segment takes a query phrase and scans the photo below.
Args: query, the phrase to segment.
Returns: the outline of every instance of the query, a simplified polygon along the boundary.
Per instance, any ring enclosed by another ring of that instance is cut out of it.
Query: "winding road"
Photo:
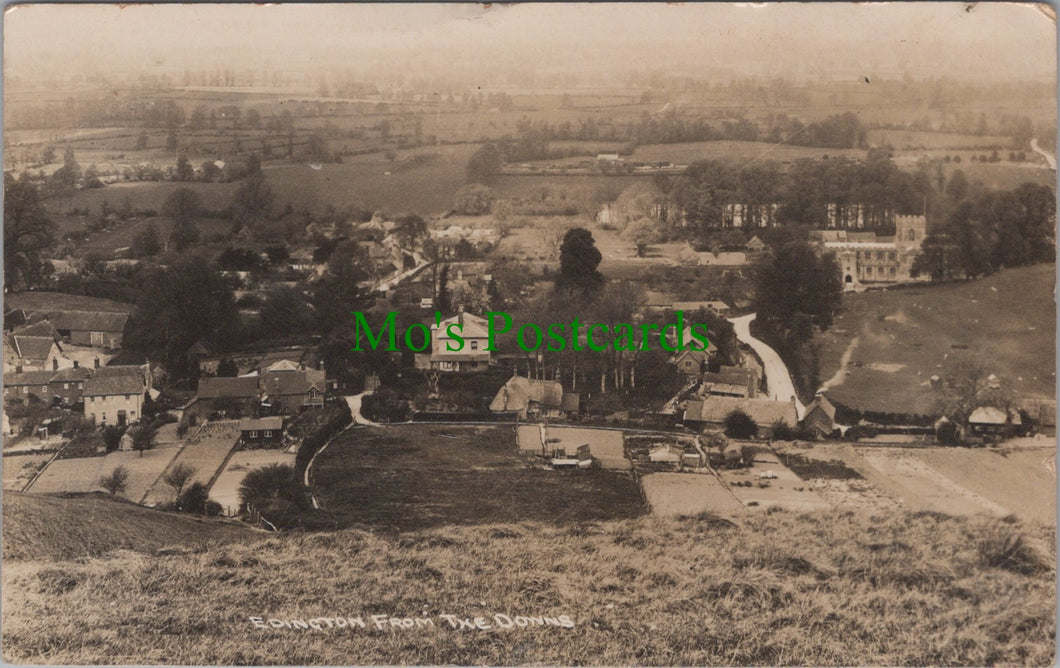
[[[1049,166],[1053,171],[1057,171],[1057,162],[1056,157],[1041,148],[1038,144],[1037,139],[1031,139],[1030,145],[1032,150],[1044,157]]]
[[[750,323],[755,319],[756,313],[730,319],[739,341],[749,344],[762,361],[764,366],[767,380],[767,391],[770,398],[779,401],[789,401],[794,396],[798,418],[801,420],[805,414],[805,407],[798,398],[788,369],[778,353],[765,343],[753,337],[750,332]]]

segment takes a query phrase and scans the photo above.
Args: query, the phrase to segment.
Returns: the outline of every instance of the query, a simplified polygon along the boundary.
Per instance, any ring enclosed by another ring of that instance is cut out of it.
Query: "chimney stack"
[[[57,358],[53,357],[52,363],[53,371],[57,371],[59,367]]]
[[[96,369],[100,368],[100,361],[98,356],[94,358],[94,368]]]
[[[77,369],[78,367],[79,369],[79,361],[75,360],[73,362],[73,368]]]

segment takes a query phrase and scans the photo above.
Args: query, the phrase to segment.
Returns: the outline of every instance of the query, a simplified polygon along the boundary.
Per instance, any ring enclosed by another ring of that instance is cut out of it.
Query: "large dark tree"
[[[760,321],[790,327],[800,315],[808,316],[812,324],[823,330],[831,326],[833,317],[840,304],[842,289],[840,270],[833,254],[818,254],[813,246],[807,242],[791,241],[774,249],[772,253],[762,259],[755,267],[755,307]]]
[[[584,228],[572,228],[566,233],[560,248],[560,269],[555,283],[557,291],[568,296],[578,293],[585,295],[595,293],[603,286],[605,279],[597,269],[602,259],[602,255],[595,245],[595,241],[590,231]]]
[[[155,269],[145,277],[142,293],[135,310],[128,321],[124,338],[124,347],[147,355],[149,359],[161,361],[169,373],[178,378],[191,377],[196,370],[189,363],[187,352],[196,342],[203,340],[220,349],[225,349],[239,340],[242,330],[230,283],[203,258],[187,255],[166,268]]]
[[[39,191],[32,183],[5,175],[4,202],[4,278],[6,290],[15,290],[34,286],[40,282],[50,267],[44,262],[44,253],[54,242],[55,224],[48,216],[43,206]]]
[[[274,198],[273,192],[261,174],[247,179],[234,194],[231,206],[233,219],[239,224],[252,225],[259,222],[268,217]]]
[[[487,143],[471,156],[466,167],[466,174],[468,182],[486,184],[491,183],[500,172],[502,165],[502,157],[499,149],[495,144]]]
[[[162,214],[177,223],[190,222],[201,214],[203,206],[201,196],[195,191],[189,188],[182,187],[173,191],[165,200],[162,207]]]

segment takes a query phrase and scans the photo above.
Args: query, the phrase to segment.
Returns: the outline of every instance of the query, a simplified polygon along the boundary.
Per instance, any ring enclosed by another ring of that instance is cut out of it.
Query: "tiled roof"
[[[49,355],[55,342],[53,338],[49,336],[29,336],[13,335],[12,337],[17,353],[21,359],[38,360],[43,360],[47,361]]]
[[[240,422],[239,427],[241,431],[264,430],[270,430],[274,431],[281,430],[283,422],[282,417],[277,416],[255,419],[245,419]]]
[[[91,371],[85,367],[69,367],[54,372],[51,378],[50,382],[60,382],[83,381],[92,376]]]
[[[53,325],[47,320],[42,320],[37,322],[20,328],[13,331],[13,334],[19,336],[30,336],[49,337],[56,340],[61,338]]]
[[[146,389],[142,379],[134,376],[115,376],[111,377],[97,377],[86,380],[83,392],[84,396],[107,396],[143,393]]]
[[[490,405],[490,410],[498,412],[511,411],[521,411],[526,409],[532,400],[549,407],[560,408],[563,402],[563,390],[561,384],[554,381],[534,380],[519,376],[512,376],[499,391]]]
[[[197,399],[230,398],[246,398],[255,397],[259,394],[257,377],[239,377],[235,378],[223,377],[200,378],[197,394]]]
[[[4,374],[3,386],[38,385],[43,385],[47,384],[55,372],[48,370],[42,370],[38,371],[29,371],[21,373],[11,374]]]
[[[117,333],[123,332],[129,313],[86,311],[40,311],[34,314],[34,320],[48,319],[57,330],[86,331],[91,331]]]

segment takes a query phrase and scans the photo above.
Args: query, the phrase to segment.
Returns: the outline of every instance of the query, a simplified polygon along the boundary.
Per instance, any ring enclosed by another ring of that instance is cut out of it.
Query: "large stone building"
[[[856,290],[877,286],[884,286],[913,280],[911,273],[913,262],[921,250],[921,245],[926,234],[926,220],[924,216],[895,216],[895,237],[879,237],[873,232],[849,232],[845,230],[830,230],[820,231],[815,234],[823,243],[824,249],[835,253],[842,275],[844,290]]]

